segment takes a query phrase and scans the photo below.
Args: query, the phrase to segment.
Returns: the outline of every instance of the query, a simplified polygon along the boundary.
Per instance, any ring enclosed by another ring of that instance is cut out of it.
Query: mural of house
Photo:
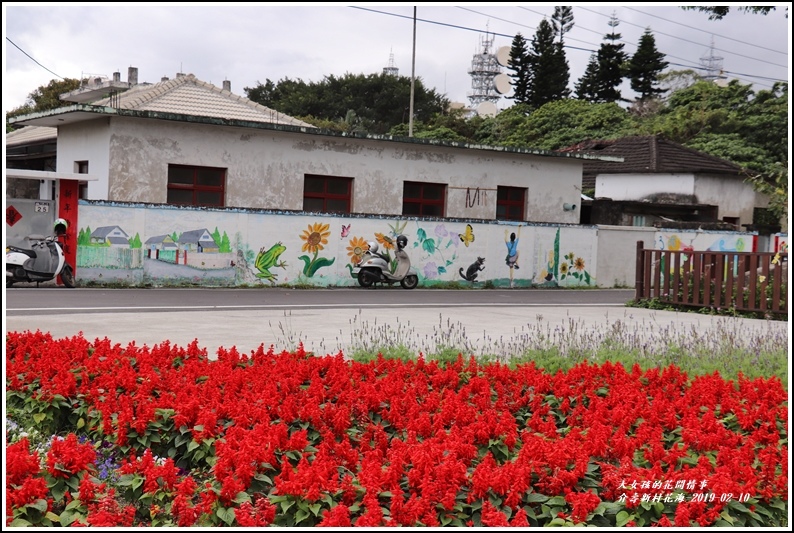
[[[130,237],[126,232],[118,226],[106,226],[97,228],[91,233],[90,238],[92,244],[99,244],[120,247],[129,247],[130,245],[129,241]]]
[[[151,251],[172,250],[176,250],[178,247],[170,235],[157,235],[149,238],[145,241],[146,249]]]
[[[137,68],[130,67],[127,83],[116,79],[60,96],[74,105],[10,119],[14,125],[57,128],[57,172],[89,171],[98,180],[87,182],[80,199],[193,206],[274,209],[301,212],[473,218],[487,220],[506,219],[518,221],[577,224],[583,161],[597,156],[489,146],[413,138],[339,133],[321,130],[232,93],[230,81],[220,88],[183,73],[155,84],[137,83]]]
[[[206,253],[219,253],[219,247],[210,233],[207,229],[201,229],[183,232],[180,236],[177,242],[180,250],[191,252]]]
[[[657,135],[628,137],[612,140],[587,141],[562,150],[568,153],[584,153],[610,155],[622,158],[623,162],[599,160],[586,160],[583,166],[582,190],[594,197],[582,204],[582,223],[720,230],[739,230],[752,224],[755,210],[766,208],[769,199],[755,190],[746,180],[747,174],[742,168],[732,163],[677,144]]]

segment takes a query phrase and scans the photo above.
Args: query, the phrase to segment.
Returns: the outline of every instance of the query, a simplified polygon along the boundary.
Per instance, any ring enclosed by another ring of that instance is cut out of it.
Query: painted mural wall
[[[255,210],[183,208],[170,206],[80,201],[78,231],[77,278],[80,284],[147,286],[176,285],[232,286],[281,285],[357,286],[352,268],[359,262],[371,241],[379,242],[380,251],[394,255],[396,235],[404,234],[408,239],[407,252],[423,286],[453,282],[475,286],[514,287],[559,287],[596,286],[597,231],[594,227],[443,220],[427,220],[381,217],[342,217],[319,214],[289,214]]]

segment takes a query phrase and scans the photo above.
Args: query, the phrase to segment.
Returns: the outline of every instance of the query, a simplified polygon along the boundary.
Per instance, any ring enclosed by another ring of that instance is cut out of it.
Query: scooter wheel
[[[75,288],[75,281],[72,269],[69,264],[65,264],[60,274],[61,280],[67,288]]]
[[[417,287],[419,281],[418,276],[414,275],[409,275],[400,280],[401,286],[405,289],[413,289]]]
[[[361,286],[365,288],[368,288],[374,285],[375,278],[368,270],[363,270],[358,273],[358,281]]]

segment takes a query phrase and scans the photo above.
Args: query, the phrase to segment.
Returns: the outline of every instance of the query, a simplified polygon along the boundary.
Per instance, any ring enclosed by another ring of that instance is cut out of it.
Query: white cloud
[[[154,82],[182,71],[219,86],[230,79],[234,93],[244,95],[244,88],[269,79],[275,82],[284,78],[320,81],[324,76],[381,72],[388,64],[391,52],[401,75],[410,76],[413,45],[413,6],[399,3],[353,6],[329,3],[280,5],[251,3],[202,4],[34,4],[4,3],[4,69],[3,100],[6,111],[23,104],[29,93],[59,77],[77,78],[90,74],[111,77],[117,70],[126,81],[128,66],[138,67],[139,81]],[[615,12],[621,22],[617,29],[626,44],[625,51],[632,55],[646,26],[652,28],[659,49],[675,69],[699,68],[713,37],[716,56],[721,57],[724,70],[745,83],[757,82],[758,89],[771,87],[773,79],[789,80],[790,23],[782,7],[768,16],[739,13],[735,8],[723,21],[709,21],[706,15],[659,3],[621,6],[574,6],[574,29],[565,36],[572,85],[583,74],[591,52],[599,47],[608,28],[609,15]],[[417,8],[416,41],[416,73],[427,85],[455,101],[468,102],[472,81],[468,73],[485,31],[494,33],[494,48],[509,46],[516,32],[531,40],[541,18],[553,14],[553,5],[459,5],[419,4]],[[512,102],[504,100],[499,107],[507,107]]]

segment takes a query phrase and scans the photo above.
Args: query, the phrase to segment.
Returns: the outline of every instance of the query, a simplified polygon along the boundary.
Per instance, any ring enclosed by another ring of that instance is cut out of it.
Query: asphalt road
[[[509,354],[547,343],[565,347],[594,344],[615,337],[639,344],[684,335],[710,336],[731,335],[738,339],[750,339],[757,335],[787,335],[787,322],[719,317],[693,313],[641,309],[624,306],[634,296],[631,289],[584,290],[517,289],[491,290],[460,290],[381,288],[307,289],[108,289],[47,287],[37,288],[16,287],[4,290],[5,331],[44,331],[57,339],[81,334],[90,340],[106,338],[125,347],[129,342],[151,346],[165,342],[184,348],[194,340],[213,359],[220,348],[249,353],[259,347],[292,350],[300,344],[316,354],[348,353],[377,346],[402,345],[416,352],[432,353],[439,346],[451,346],[469,353]]]
[[[210,289],[206,288],[154,289],[68,289],[61,287],[16,287],[6,290],[6,316],[38,315],[67,313],[100,313],[178,311],[206,311],[272,309],[348,309],[389,307],[394,308],[423,308],[530,306],[622,306],[634,296],[634,290],[618,289],[591,290],[528,289],[510,290],[454,290],[424,289],[406,290],[396,286],[391,288],[294,289],[271,288],[253,289]]]

